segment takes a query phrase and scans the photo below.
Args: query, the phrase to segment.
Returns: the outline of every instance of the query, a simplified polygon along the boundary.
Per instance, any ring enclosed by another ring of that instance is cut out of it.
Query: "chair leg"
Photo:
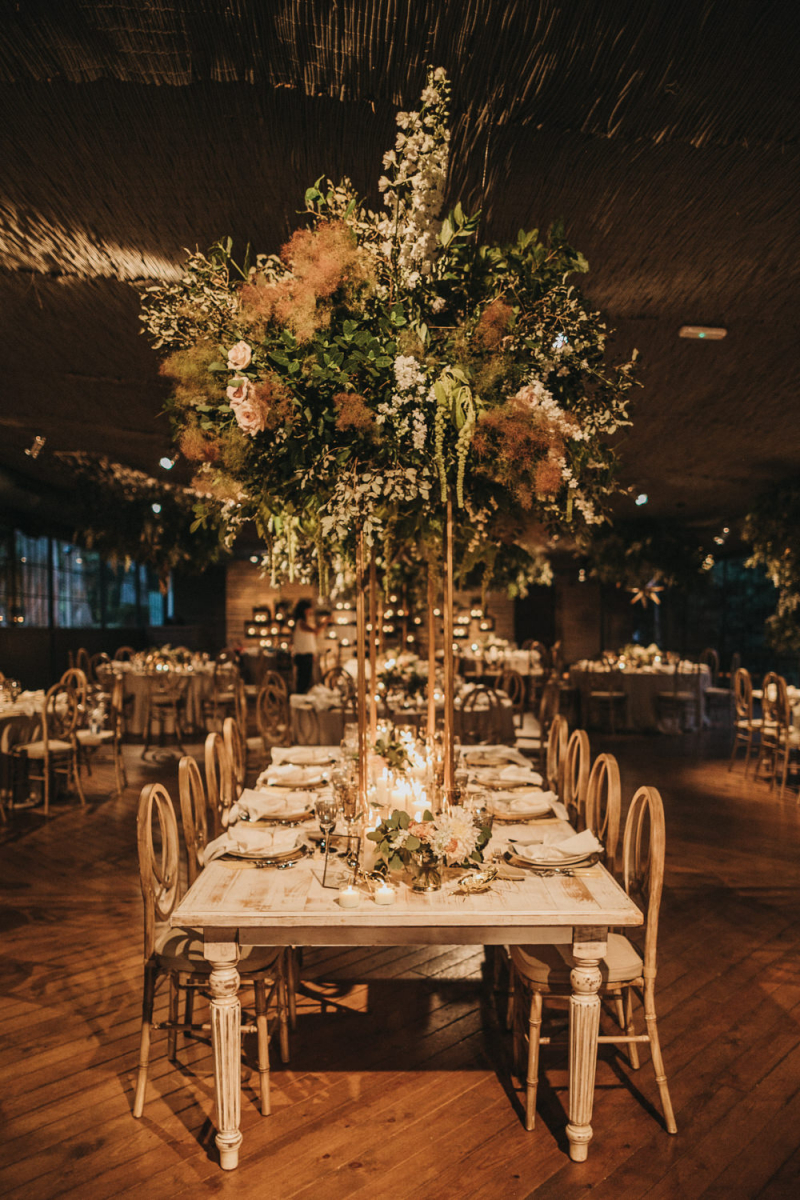
[[[529,1018],[527,1072],[526,1081],[525,1122],[526,1130],[531,1131],[535,1127],[536,1104],[538,1085],[539,1045],[542,1011],[542,994],[534,990],[531,995]]]
[[[651,1047],[651,1051],[656,1080],[659,1090],[667,1131],[671,1134],[677,1133],[677,1127],[669,1091],[658,1034],[652,986],[645,990],[645,1020]]]
[[[83,807],[86,807],[86,799],[81,785],[79,767],[77,755],[77,751],[75,751],[71,760],[72,775],[75,787]]]
[[[288,1063],[290,1055],[289,1046],[288,1011],[288,992],[285,969],[285,965],[281,964],[277,990],[279,1030],[279,1039],[281,1059],[282,1063]]]
[[[627,1036],[635,1036],[635,1026],[633,1016],[633,992],[631,988],[627,988],[625,1003],[625,1032]],[[636,1043],[632,1042],[628,1044],[628,1056],[631,1067],[635,1070],[639,1070],[640,1062],[638,1047]]]
[[[786,786],[790,748],[787,740],[787,744],[784,751],[780,791],[779,792],[779,800],[783,800]]]
[[[186,988],[184,1011],[184,1021],[187,1026],[192,1024],[193,1020],[194,1003],[195,989],[191,986]],[[184,1037],[190,1037],[190,1030],[184,1030]]]
[[[509,972],[508,993],[505,1018],[505,1026],[507,1030],[513,1029],[513,1025],[516,997],[517,982],[516,973],[513,966],[513,963],[509,962]]]
[[[142,1014],[138,1073],[133,1108],[133,1116],[139,1119],[142,1115],[147,1083],[152,1020],[156,978],[156,971],[154,967],[148,965],[145,969],[143,991]]]
[[[269,1041],[267,1013],[266,986],[264,979],[254,982],[256,1023],[258,1044],[258,1066],[260,1082],[260,1104],[262,1116],[271,1115],[270,1084]]]
[[[174,1027],[179,1018],[179,1000],[177,980],[174,974],[170,974],[169,981],[169,1000],[168,1019],[171,1026],[168,1030],[168,1058],[172,1061],[176,1061],[177,1045],[177,1031]]]
[[[522,1058],[524,1043],[524,1038],[522,1032],[522,1026],[521,997],[523,993],[521,985],[509,993],[509,1022],[512,1034],[512,1061],[514,1073],[522,1080],[524,1064]],[[510,989],[516,973],[512,962],[510,966]]]
[[[289,1024],[292,1032],[296,1031],[297,1025],[297,990],[299,983],[299,968],[296,947],[288,947],[286,960]]]

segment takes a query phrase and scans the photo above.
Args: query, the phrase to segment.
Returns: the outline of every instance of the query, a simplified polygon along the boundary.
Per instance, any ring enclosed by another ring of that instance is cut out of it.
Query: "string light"
[[[152,512],[157,515],[161,513],[162,507],[160,503],[153,503],[151,506]]]
[[[635,504],[638,506],[642,506],[647,504],[649,499],[648,495],[645,493],[639,493],[635,499]]]
[[[171,470],[175,464],[176,459],[166,456],[162,456],[159,461],[159,465],[165,470]]]

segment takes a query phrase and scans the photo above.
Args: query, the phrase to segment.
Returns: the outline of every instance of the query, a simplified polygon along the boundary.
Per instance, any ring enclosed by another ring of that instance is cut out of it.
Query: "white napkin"
[[[240,822],[216,839],[206,845],[203,855],[203,860],[206,865],[214,859],[230,852],[268,856],[288,852],[296,846],[299,834],[293,829],[258,830]]]
[[[499,815],[521,815],[525,813],[539,814],[551,811],[553,803],[558,799],[554,792],[530,791],[522,794],[508,793],[497,793],[490,797],[490,807]]]
[[[579,834],[575,834],[553,844],[542,843],[525,845],[516,842],[515,851],[518,856],[539,863],[556,863],[580,855],[589,855],[594,852],[602,851],[603,847],[591,830],[585,830]]]
[[[231,807],[228,814],[228,824],[232,825],[242,819],[254,821],[270,817],[285,817],[305,812],[313,807],[313,800],[310,792],[298,790],[273,794],[263,791],[245,788],[237,801]]]
[[[328,748],[318,747],[291,747],[283,757],[283,763],[297,766],[306,765],[313,765],[324,766],[332,763],[335,757]]]
[[[323,782],[319,767],[304,767],[286,763],[279,765],[272,765],[257,778],[257,787],[272,786],[301,787]]]

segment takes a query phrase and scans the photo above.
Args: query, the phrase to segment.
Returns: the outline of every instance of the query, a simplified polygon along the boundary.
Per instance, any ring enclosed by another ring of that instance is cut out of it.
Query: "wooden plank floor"
[[[660,787],[667,811],[668,859],[657,992],[661,1036],[680,1133],[672,1139],[663,1131],[649,1057],[637,1074],[609,1047],[601,1052],[589,1161],[571,1164],[565,1135],[566,1065],[562,1051],[544,1051],[537,1129],[528,1135],[521,1125],[519,1096],[509,1073],[509,1046],[484,981],[481,948],[361,949],[309,951],[290,1065],[273,1064],[271,1118],[258,1115],[254,1047],[246,1038],[242,1126],[245,1136],[240,1169],[233,1176],[219,1171],[213,1140],[211,1054],[205,1041],[185,1041],[176,1068],[165,1059],[164,1035],[156,1034],[144,1119],[131,1118],[141,987],[141,902],[135,858],[134,815],[139,786],[156,777],[174,786],[177,764],[143,765],[135,748],[127,750],[132,785],[121,799],[109,799],[110,773],[98,767],[87,785],[88,809],[60,801],[48,822],[35,812],[16,813],[0,832],[0,1195],[11,1198],[220,1196],[365,1200],[468,1200],[593,1197],[797,1197],[800,1185],[800,811],[793,796],[780,803],[764,787],[725,770],[725,739],[709,733],[698,737],[594,738],[593,750],[611,749],[620,756],[626,800],[640,782]]]

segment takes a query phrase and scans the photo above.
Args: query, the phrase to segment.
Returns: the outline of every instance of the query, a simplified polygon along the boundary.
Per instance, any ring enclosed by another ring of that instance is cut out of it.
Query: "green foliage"
[[[752,552],[745,565],[752,568],[761,567],[778,591],[776,610],[766,621],[767,638],[775,650],[787,654],[800,654],[800,483],[790,482],[778,486],[760,497],[745,518],[742,532],[744,540],[750,544]]]

